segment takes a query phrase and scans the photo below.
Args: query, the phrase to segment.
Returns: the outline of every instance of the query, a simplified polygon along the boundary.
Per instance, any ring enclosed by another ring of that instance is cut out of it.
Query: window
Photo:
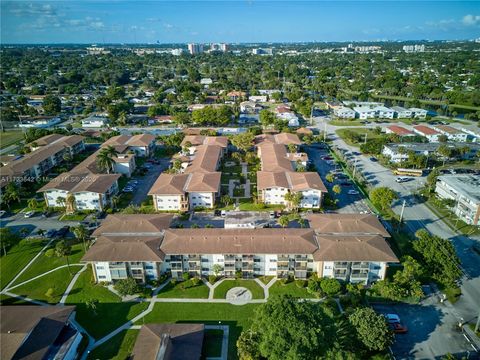
[[[270,262],[276,262],[278,261],[274,259],[270,259]]]
[[[146,264],[145,269],[152,270],[155,268],[151,265],[147,265]]]
[[[96,266],[96,269],[99,270],[104,270],[104,266]]]
[[[100,279],[106,279],[106,276],[105,275],[101,275],[97,277]]]

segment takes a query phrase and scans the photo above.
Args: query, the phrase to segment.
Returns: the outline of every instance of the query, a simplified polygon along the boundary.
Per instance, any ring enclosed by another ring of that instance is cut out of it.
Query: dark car
[[[46,232],[45,236],[48,238],[54,238],[56,236],[57,232],[55,229],[50,229]]]
[[[378,160],[374,157],[370,157],[370,160],[373,162],[377,162]]]
[[[48,218],[51,214],[51,212],[47,210],[48,211],[43,211],[41,215],[42,218]]]
[[[70,229],[70,227],[68,226],[63,226],[63,227],[59,229],[56,233],[56,237],[64,237],[69,233]]]
[[[219,210],[215,210],[214,213],[215,216],[221,216],[221,211]]]

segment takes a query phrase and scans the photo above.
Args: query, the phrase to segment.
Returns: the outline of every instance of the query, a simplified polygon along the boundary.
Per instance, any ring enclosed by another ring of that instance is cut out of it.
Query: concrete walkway
[[[205,329],[208,330],[223,330],[222,347],[221,357],[207,357],[207,360],[227,360],[228,358],[228,348],[229,330],[229,326],[225,325],[205,325]]]
[[[63,304],[65,303],[70,292],[75,284],[77,280],[83,271],[84,272],[87,268],[87,264],[85,264],[81,270],[76,273],[62,296],[62,297],[59,302],[59,304]]]
[[[12,279],[0,293],[3,293],[8,290],[10,285],[14,283],[27,269],[42,253],[46,250],[55,239],[51,239],[39,252],[33,259],[29,261],[21,271]]]
[[[56,268],[50,270],[46,272],[34,277],[15,285],[10,287],[8,287],[3,291],[11,290],[18,287],[30,282],[47,275],[56,271],[60,269],[65,268],[69,266],[85,266],[85,264],[72,264],[68,265],[63,265]]]
[[[24,301],[30,302],[37,305],[44,306],[51,306],[53,305],[40,301],[36,300],[26,297],[20,295],[14,294],[5,290],[1,293],[4,295],[11,296],[9,297],[17,298]]]

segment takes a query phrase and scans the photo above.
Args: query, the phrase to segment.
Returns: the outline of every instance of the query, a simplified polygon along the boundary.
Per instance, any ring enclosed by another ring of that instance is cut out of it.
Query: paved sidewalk
[[[83,271],[84,272],[87,268],[87,264],[85,264],[83,268],[78,271],[73,278],[62,296],[62,297],[59,302],[59,304],[63,304],[65,303],[70,292],[75,284],[77,280]]]
[[[47,275],[56,271],[60,269],[65,268],[69,266],[85,266],[85,264],[71,264],[69,265],[63,265],[56,268],[50,270],[46,272],[34,277],[15,285],[10,287],[5,288],[5,290],[3,291],[11,290],[18,287],[30,282]]]
[[[9,292],[5,290],[5,291],[2,292],[2,294],[15,298],[17,298],[25,301],[30,302],[37,305],[44,306],[52,306],[52,305],[47,303],[36,300],[30,298],[15,294]]]

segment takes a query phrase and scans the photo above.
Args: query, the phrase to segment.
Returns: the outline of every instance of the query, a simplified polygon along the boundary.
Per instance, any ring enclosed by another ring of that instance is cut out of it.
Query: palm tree
[[[4,197],[8,205],[12,201],[17,201],[19,204],[21,200],[21,190],[18,184],[14,182],[9,182],[11,183],[8,183],[5,189],[5,193]]]
[[[278,220],[278,224],[284,228],[288,226],[289,222],[289,217],[287,215],[283,215],[281,216],[280,216]]]
[[[63,197],[59,197],[56,199],[56,203],[58,207],[64,208],[66,203],[66,199]]]
[[[334,185],[332,189],[334,193],[339,194],[340,194],[342,190],[340,186],[341,185],[336,184],[338,185]]]
[[[287,192],[284,197],[285,199],[288,203],[288,205],[292,210],[297,211],[300,205],[302,197],[302,194],[298,192]]]
[[[67,266],[70,274],[71,274],[69,260],[69,256],[71,253],[71,246],[67,244],[65,240],[61,240],[56,244],[55,248],[55,252],[56,256],[61,257],[65,257],[67,262]]]
[[[115,210],[120,200],[120,197],[117,195],[115,195],[111,197],[111,200],[112,206]]]
[[[78,240],[82,241],[84,249],[85,253],[86,251],[86,243],[85,241],[88,236],[88,232],[84,226],[83,225],[79,225],[73,229],[73,232],[75,236]]]
[[[40,229],[40,227],[37,231],[37,234],[42,237],[43,237],[46,231],[44,229]]]
[[[115,162],[112,157],[112,156],[108,150],[108,148],[105,148],[101,150],[97,156],[96,161],[98,167],[102,170],[107,172],[107,174],[110,174],[110,170],[113,169]]]
[[[29,200],[27,205],[30,210],[34,210],[38,207],[38,203],[36,199],[34,198],[33,198]]]
[[[76,202],[75,196],[71,193],[68,193],[65,203],[66,205],[65,210],[66,214],[68,212],[72,213],[75,212],[75,208]]]

